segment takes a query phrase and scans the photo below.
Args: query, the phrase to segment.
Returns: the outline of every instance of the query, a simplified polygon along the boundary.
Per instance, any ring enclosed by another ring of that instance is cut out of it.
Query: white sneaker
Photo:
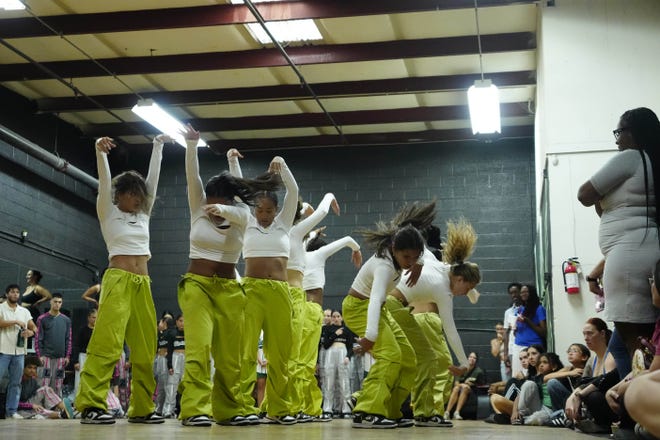
[[[449,412],[447,411],[445,411],[444,415],[444,419],[446,420],[450,420],[451,418],[451,416]]]
[[[463,419],[459,412],[455,412],[454,415],[454,419],[457,420],[463,420]]]
[[[8,417],[11,419],[24,419],[24,417],[18,413],[15,413]]]

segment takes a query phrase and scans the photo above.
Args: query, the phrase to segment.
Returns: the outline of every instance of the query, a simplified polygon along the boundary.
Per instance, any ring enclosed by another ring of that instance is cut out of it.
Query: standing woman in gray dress
[[[596,211],[601,218],[599,232],[599,244],[605,259],[605,267],[603,275],[603,287],[606,297],[605,308],[606,320],[614,321],[616,331],[625,343],[628,353],[613,353],[618,367],[629,359],[638,345],[637,336],[652,334],[657,312],[653,307],[648,279],[653,275],[654,265],[660,258],[660,247],[658,239],[658,226],[660,222],[660,152],[660,122],[654,112],[647,108],[637,108],[625,112],[613,133],[620,152],[613,157],[579,189],[578,198],[584,206],[595,206]]]

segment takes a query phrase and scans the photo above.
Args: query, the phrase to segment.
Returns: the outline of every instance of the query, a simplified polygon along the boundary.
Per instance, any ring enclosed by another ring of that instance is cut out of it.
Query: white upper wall
[[[612,130],[616,127],[619,117],[625,110],[645,106],[660,114],[660,0],[556,0],[555,7],[541,7],[538,36],[538,73],[536,126],[537,192],[541,193],[543,182],[542,171],[547,158],[549,191],[554,307],[555,349],[565,360],[565,351],[570,343],[582,340],[581,329],[586,318],[594,315],[594,299],[582,277],[581,294],[570,296],[564,293],[561,264],[566,258],[578,256],[586,276],[601,257],[597,239],[599,219],[592,208],[585,208],[576,199],[577,190],[616,150]]]

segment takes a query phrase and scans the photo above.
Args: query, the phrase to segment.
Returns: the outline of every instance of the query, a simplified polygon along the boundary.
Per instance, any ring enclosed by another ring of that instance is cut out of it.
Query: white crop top
[[[109,260],[118,255],[144,255],[151,257],[149,246],[149,221],[158,183],[162,156],[163,143],[154,137],[152,152],[146,182],[147,191],[150,196],[150,203],[148,207],[148,212],[130,213],[122,211],[113,204],[112,182],[107,154],[96,150],[97,164],[99,180],[97,203],[97,211],[102,233],[109,255]]]
[[[290,247],[290,240],[289,235],[297,209],[298,191],[298,186],[292,174],[283,159],[279,158],[278,160],[281,164],[281,170],[280,174],[286,190],[282,209],[268,228],[261,227],[254,215],[250,215],[244,237],[243,258],[266,257],[289,257]]]
[[[344,247],[348,247],[355,251],[360,250],[360,246],[354,239],[349,236],[345,236],[322,247],[314,251],[305,253],[305,265],[303,283],[303,290],[309,290],[323,288],[325,283],[325,268],[326,260]]]
[[[453,318],[453,296],[450,289],[450,265],[437,260],[430,250],[425,249],[424,256],[424,266],[419,279],[413,287],[406,286],[407,277],[402,277],[397,287],[409,303],[418,302],[431,302],[437,305],[439,315],[442,321],[445,335],[461,366],[468,367],[468,361]]]
[[[215,224],[203,208],[206,202],[206,196],[201,178],[199,174],[199,165],[197,151],[197,140],[188,140],[186,154],[186,174],[188,190],[188,196],[191,218],[190,243],[189,259],[203,259],[218,262],[235,264],[239,259],[243,244],[243,238],[250,212],[247,205],[237,200],[234,205],[215,204],[225,221]],[[238,178],[242,175],[237,157],[229,158],[230,173]]]
[[[287,264],[287,269],[302,272],[305,270],[305,252],[304,237],[319,223],[323,220],[328,213],[332,202],[335,198],[332,193],[327,193],[315,211],[310,215],[293,226],[290,232],[290,249],[289,258]]]
[[[378,327],[381,309],[386,298],[386,294],[393,289],[400,278],[400,272],[395,269],[391,256],[381,258],[374,255],[362,266],[352,284],[351,288],[362,295],[369,297],[367,324],[366,330],[364,336],[371,341],[375,342],[378,335]]]

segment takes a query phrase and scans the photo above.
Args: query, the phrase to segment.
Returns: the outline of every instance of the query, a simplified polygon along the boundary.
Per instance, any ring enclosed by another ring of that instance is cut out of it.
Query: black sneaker
[[[396,420],[397,427],[400,428],[406,428],[413,427],[414,425],[414,420],[409,418],[400,418]]]
[[[353,412],[357,403],[357,399],[355,397],[351,396],[345,400],[346,403],[351,410]]]
[[[152,424],[157,424],[164,423],[164,418],[153,411],[152,413],[148,414],[144,416],[133,417],[129,417],[128,420],[129,423]]]
[[[247,417],[238,415],[227,419],[218,421],[217,424],[227,426],[246,426],[250,424],[250,422]]]
[[[450,428],[454,426],[452,422],[446,420],[441,416],[435,415],[430,417],[416,417],[415,420],[414,425],[418,427],[443,427]]]
[[[312,422],[314,419],[314,417],[305,413],[301,412],[299,413],[298,413],[296,417],[297,423],[305,423]]]
[[[359,413],[354,415],[353,419],[352,428],[378,429],[382,429],[397,428],[397,422],[379,415]]]
[[[114,424],[115,420],[112,415],[101,409],[97,408],[88,408],[83,411],[81,420],[81,424]]]
[[[332,421],[332,413],[327,412],[325,412],[320,415],[320,416],[314,418],[314,421],[319,422],[327,422]]]
[[[183,419],[181,423],[184,426],[196,426],[207,427],[212,426],[212,422],[211,418],[206,415],[198,415]]]
[[[257,425],[261,423],[261,420],[259,416],[255,414],[250,414],[246,416],[244,416],[249,425]]]
[[[269,423],[271,424],[292,425],[297,423],[297,419],[294,417],[289,415],[285,415],[283,416],[266,416],[266,419],[270,421]]]
[[[565,427],[566,425],[567,420],[565,415],[563,411],[556,416],[548,420],[544,423],[543,424],[544,426],[555,427]]]

